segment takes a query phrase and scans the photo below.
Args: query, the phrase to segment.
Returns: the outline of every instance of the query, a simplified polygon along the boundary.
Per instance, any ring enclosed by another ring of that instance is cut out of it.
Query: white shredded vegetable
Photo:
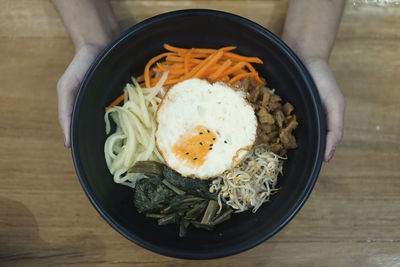
[[[252,148],[243,161],[233,169],[225,171],[222,175],[215,179],[210,187],[210,192],[218,192],[218,202],[220,206],[220,213],[222,206],[222,201],[231,207],[237,212],[242,212],[251,209],[254,214],[263,203],[267,202],[274,191],[277,191],[276,186],[279,174],[282,174],[283,158],[267,150],[267,144],[262,144]]]
[[[142,89],[135,79],[132,77],[132,84],[128,83],[124,89],[125,97],[123,106],[115,106],[111,108],[106,112],[104,117],[106,130],[106,134],[110,133],[111,129],[110,116],[116,125],[116,131],[107,137],[104,147],[105,159],[110,172],[114,177],[114,182],[128,186],[134,187],[138,179],[144,176],[126,172],[138,161],[143,161],[150,160],[164,163],[164,160],[156,148],[154,135],[156,128],[155,114],[162,99],[156,95],[164,95],[163,85],[169,74],[165,71],[155,87]]]

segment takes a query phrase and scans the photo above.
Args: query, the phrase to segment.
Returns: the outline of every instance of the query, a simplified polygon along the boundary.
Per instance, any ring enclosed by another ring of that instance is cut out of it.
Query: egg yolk
[[[197,126],[194,128],[187,129],[185,133],[180,136],[178,142],[175,143],[172,148],[172,151],[178,159],[192,168],[199,167],[205,162],[207,154],[213,149],[213,145],[216,140],[216,135],[210,130],[206,127],[202,126]]]

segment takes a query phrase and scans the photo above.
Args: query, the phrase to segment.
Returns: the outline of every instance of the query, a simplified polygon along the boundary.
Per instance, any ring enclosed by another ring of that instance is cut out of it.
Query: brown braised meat
[[[258,112],[257,113],[258,118],[260,122],[267,125],[271,125],[274,124],[275,120],[274,116],[267,111],[266,108],[265,108],[261,106]]]
[[[293,149],[297,147],[296,140],[293,134],[293,131],[298,125],[295,114],[292,114],[294,107],[288,102],[282,105],[280,96],[270,92],[265,85],[258,85],[252,81],[246,79],[233,85],[235,90],[241,90],[248,93],[248,101],[253,105],[259,122],[257,133],[258,136],[256,144],[267,143],[270,145],[269,150],[280,155],[285,155],[288,149]]]
[[[285,115],[288,116],[289,116],[294,109],[294,107],[288,102],[286,103],[282,106],[282,109]]]

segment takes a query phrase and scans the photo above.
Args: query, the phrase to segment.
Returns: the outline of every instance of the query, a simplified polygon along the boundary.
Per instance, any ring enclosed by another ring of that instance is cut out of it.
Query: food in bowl
[[[255,212],[277,192],[277,182],[288,149],[296,148],[296,141],[292,131],[299,125],[293,112],[294,108],[290,103],[281,104],[281,98],[266,86],[265,80],[260,77],[251,63],[263,64],[261,60],[255,57],[247,57],[231,52],[235,47],[224,47],[219,49],[197,48],[187,49],[174,47],[166,44],[164,48],[168,51],[152,58],[145,66],[143,75],[132,79],[132,84],[127,84],[122,95],[107,107],[105,115],[106,131],[109,135],[104,146],[105,157],[109,171],[114,177],[114,182],[133,187],[133,201],[138,211],[149,217],[158,219],[158,224],[179,223],[179,236],[185,236],[189,225],[210,230],[216,225],[229,219],[233,212],[242,212],[248,210]],[[109,117],[115,122],[115,128],[111,135],[112,127]]]
[[[178,83],[170,88],[164,97],[156,116],[157,129],[155,135],[157,147],[164,159],[167,166],[173,169],[185,177],[190,177],[204,179],[215,177],[236,166],[251,149],[256,138],[257,118],[251,105],[247,102],[243,91],[237,91],[225,84],[218,82],[211,84],[207,81],[196,78],[191,78]]]

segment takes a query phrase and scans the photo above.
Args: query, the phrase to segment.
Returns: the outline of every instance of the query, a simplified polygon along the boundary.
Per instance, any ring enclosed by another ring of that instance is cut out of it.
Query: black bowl
[[[72,153],[75,167],[83,189],[94,206],[107,222],[126,238],[145,248],[164,255],[182,258],[203,259],[222,257],[238,253],[253,247],[269,238],[285,226],[295,215],[306,201],[315,183],[321,167],[325,142],[325,128],[324,115],[316,89],[311,77],[299,59],[280,39],[264,28],[244,18],[224,12],[205,10],[184,10],[159,15],[137,24],[123,33],[104,49],[92,65],[85,77],[75,102],[72,121]],[[162,52],[164,43],[184,47],[201,47],[218,48],[222,46],[238,46],[236,51],[244,55],[260,57],[264,61],[263,65],[254,64],[261,76],[266,78],[269,88],[276,88],[276,93],[294,105],[299,124],[295,132],[298,143],[298,148],[289,152],[288,159],[284,164],[284,176],[280,178],[280,191],[270,202],[263,205],[256,214],[249,212],[234,215],[232,219],[220,225],[210,232],[200,229],[190,228],[187,237],[179,239],[176,225],[158,226],[155,220],[138,213],[133,206],[131,188],[115,184],[106,166],[103,149],[105,139],[104,108],[115,98],[120,95],[125,84],[130,81],[130,77],[142,73],[146,62],[155,55]]]

